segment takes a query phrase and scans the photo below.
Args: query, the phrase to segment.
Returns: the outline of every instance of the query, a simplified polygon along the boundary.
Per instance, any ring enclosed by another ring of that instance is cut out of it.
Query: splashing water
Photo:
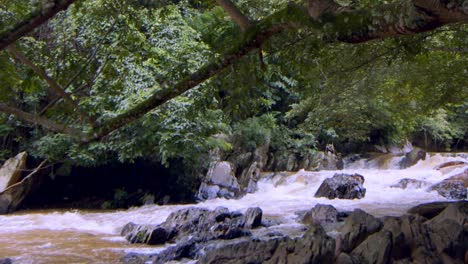
[[[427,192],[425,188],[411,188],[403,189],[390,187],[403,178],[408,178],[425,181],[429,184],[434,184],[467,169],[468,155],[464,153],[454,154],[431,153],[427,155],[426,159],[407,169],[401,170],[397,169],[401,157],[382,155],[370,160],[360,160],[346,165],[345,171],[324,171],[314,172],[302,171],[286,176],[271,177],[261,180],[258,184],[258,191],[252,194],[248,194],[239,200],[216,199],[197,204],[196,206],[212,209],[221,205],[232,210],[244,211],[249,207],[257,206],[262,208],[265,216],[278,219],[287,224],[294,224],[297,211],[310,209],[318,203],[334,205],[340,211],[348,211],[359,208],[377,216],[404,214],[410,207],[422,203],[446,200],[435,192]],[[0,217],[0,257],[9,257],[18,263],[116,263],[127,252],[155,253],[162,248],[130,244],[119,236],[120,229],[128,222],[144,224],[158,224],[164,221],[171,212],[195,205],[180,205],[160,206],[154,205],[117,211],[26,211]],[[324,198],[315,198],[314,194],[324,179],[331,177],[336,173],[359,173],[365,177],[366,196],[359,200],[331,200]],[[450,169],[435,170],[434,167],[448,161],[465,161],[464,165],[454,166]]]

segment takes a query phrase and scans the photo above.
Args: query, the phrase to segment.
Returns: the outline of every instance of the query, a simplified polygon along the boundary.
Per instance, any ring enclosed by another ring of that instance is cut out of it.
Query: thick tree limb
[[[424,8],[437,8],[428,15],[428,10],[415,5],[412,0],[406,2],[380,6],[373,10],[353,10],[340,6],[331,0],[309,0],[309,11],[298,5],[291,4],[286,8],[261,21],[252,30],[246,32],[247,38],[240,46],[224,56],[218,61],[207,65],[175,85],[171,89],[158,90],[149,98],[128,111],[108,121],[92,135],[92,139],[97,140],[113,131],[134,121],[155,108],[193,88],[214,76],[252,51],[256,49],[271,37],[287,29],[308,28],[315,28],[322,33],[325,39],[332,41],[339,41],[351,43],[365,42],[374,39],[380,39],[405,35],[412,35],[430,30],[451,23],[468,21],[468,16],[465,12],[466,5],[456,0],[449,1],[457,4],[451,6],[449,10],[458,10],[458,20],[448,20],[444,17],[440,17],[434,14],[445,14],[450,11],[438,9],[448,8],[448,4],[431,5]],[[318,13],[311,12],[310,8],[315,6],[320,1],[330,3],[322,6]],[[448,1],[440,0],[434,2],[445,3]]]
[[[23,36],[27,34],[47,21],[61,11],[66,9],[77,0],[57,0],[53,1],[48,1],[51,5],[46,8],[47,9],[37,10],[31,14],[28,18],[20,22],[10,30],[4,33],[0,37],[0,51],[2,50]]]
[[[72,108],[78,112],[82,119],[89,120],[92,125],[96,127],[96,122],[83,111],[81,109],[77,102],[73,98],[55,81],[41,68],[36,65],[31,61],[22,53],[13,46],[15,45],[11,45],[6,48],[12,55],[22,63],[33,70],[36,74],[46,81],[52,90],[69,104],[73,107]]]
[[[417,0],[400,1],[390,4],[377,6],[368,10],[354,10],[341,6],[330,0],[308,0],[309,6],[308,10],[301,6],[291,4],[286,8],[247,28],[242,41],[229,52],[216,61],[207,65],[169,88],[157,91],[151,96],[126,112],[111,119],[95,130],[89,138],[91,140],[97,140],[117,129],[131,123],[157,107],[195,87],[219,73],[223,70],[241,59],[252,51],[257,49],[267,40],[285,30],[305,28],[315,30],[323,36],[326,41],[333,42],[338,41],[352,43],[359,43],[371,40],[408,35],[412,35],[434,29],[450,23],[464,23],[468,22],[467,0],[433,0],[429,1]],[[50,127],[59,130],[59,128],[45,123]]]
[[[464,23],[468,22],[468,0],[416,0],[398,1],[394,3],[381,5],[368,10],[352,10],[346,7],[341,6],[332,0],[308,0],[309,13],[313,19],[320,21],[329,26],[326,30],[326,36],[328,40],[352,43],[360,43],[375,39],[380,39],[408,35],[412,35],[432,30],[441,26],[453,23]]]
[[[33,124],[41,126],[53,132],[55,132],[67,134],[81,141],[88,141],[87,137],[81,131],[68,127],[65,125],[56,123],[49,119],[28,113],[16,108],[7,105],[3,103],[0,103],[0,111],[9,114],[13,115],[19,119]]]
[[[229,0],[216,0],[216,3],[221,6],[236,23],[240,26],[242,30],[245,30],[250,27],[251,23],[247,16],[246,16]]]

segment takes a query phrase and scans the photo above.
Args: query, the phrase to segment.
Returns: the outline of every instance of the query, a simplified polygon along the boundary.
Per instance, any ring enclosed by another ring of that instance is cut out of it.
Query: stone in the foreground
[[[366,190],[363,186],[364,180],[364,176],[357,174],[335,174],[332,178],[328,178],[324,180],[320,186],[315,194],[315,197],[325,197],[331,199],[336,199],[334,198],[343,199],[360,199],[365,196]]]
[[[457,199],[461,200],[467,198],[467,188],[465,187],[463,182],[458,180],[449,181],[443,181],[430,187],[428,191],[437,191],[439,195],[449,199]]]

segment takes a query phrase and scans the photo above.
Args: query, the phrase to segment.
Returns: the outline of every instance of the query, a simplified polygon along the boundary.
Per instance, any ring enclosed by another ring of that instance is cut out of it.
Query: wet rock
[[[203,247],[202,252],[200,256],[199,263],[227,263],[234,264],[257,263],[332,263],[334,251],[334,240],[326,235],[322,227],[318,225],[314,225],[300,238],[293,239],[286,236],[265,237],[257,238],[244,238],[228,241],[211,243]]]
[[[244,227],[251,229],[251,228],[255,228],[260,226],[262,222],[262,210],[258,207],[254,207],[256,208],[248,208],[245,214],[245,223]]]
[[[234,174],[233,166],[230,162],[222,161],[220,162],[214,162],[211,166],[208,172],[204,181],[201,185],[198,192],[197,197],[200,200],[205,200],[217,198],[219,197],[224,198],[233,198],[239,193],[240,187]]]
[[[406,153],[404,158],[401,160],[400,164],[400,168],[403,169],[410,167],[414,165],[420,160],[424,160],[426,156],[426,151],[422,149],[414,147],[410,152]]]
[[[364,180],[364,176],[357,174],[336,174],[331,178],[325,179],[315,194],[315,197],[325,197],[331,199],[339,198],[340,199],[360,199],[364,197],[366,190],[363,186]]]
[[[435,202],[431,203],[421,204],[411,208],[407,211],[410,214],[414,214],[422,216],[428,219],[431,219],[436,216],[441,212],[449,205],[453,203],[454,202]]]
[[[1,258],[0,260],[0,264],[11,264],[14,262],[9,258]]]
[[[426,187],[430,184],[424,181],[413,179],[407,178],[403,178],[405,179],[401,179],[398,183],[391,186],[393,188],[399,188],[403,189],[412,188],[421,188]]]
[[[351,252],[354,248],[362,242],[370,235],[374,233],[379,231],[382,226],[382,222],[371,215],[359,209],[355,209],[349,216],[345,221],[344,225],[341,229],[342,237],[341,246],[341,250],[347,253]]]
[[[444,168],[453,166],[466,165],[467,163],[463,161],[448,161],[450,162],[446,162],[439,165],[435,167],[434,166],[434,170],[440,170]]]
[[[170,232],[163,228],[159,226],[149,225],[139,225],[131,222],[124,226],[120,234],[125,237],[129,242],[134,243],[143,243],[151,245],[163,244],[169,240],[171,236],[171,232]]]
[[[467,197],[467,189],[464,185],[464,182],[456,180],[453,180],[449,181],[443,181],[430,187],[428,190],[431,191],[436,191],[442,196],[449,199],[466,199]]]
[[[392,235],[389,231],[383,230],[370,236],[355,249],[351,253],[352,255],[356,255],[360,257],[364,260],[364,263],[369,263],[384,264],[391,263],[392,249]]]
[[[462,182],[464,187],[467,188],[468,188],[468,168],[462,172],[454,175],[450,177],[443,181],[446,182],[451,182],[453,181]]]
[[[250,229],[260,226],[262,222],[262,210],[259,208],[249,208],[245,215],[238,212],[229,212],[228,208],[219,207],[211,211],[207,209],[199,208],[185,208],[174,212],[169,215],[165,222],[159,225],[139,225],[132,223],[128,223],[122,230],[121,235],[132,243],[144,243],[152,245],[162,244],[171,241],[171,242],[182,241],[187,238],[191,238],[196,242],[204,242],[217,239],[232,239],[245,236],[251,236]]]
[[[171,261],[176,260],[180,260],[184,258],[193,259],[197,251],[197,245],[194,240],[188,240],[179,243],[166,249],[157,255],[153,256],[150,263],[157,264],[165,264]]]
[[[338,221],[338,211],[332,205],[328,205],[318,204],[316,206],[309,211],[308,210],[302,218],[301,222],[307,225],[313,224],[316,223],[334,223]]]

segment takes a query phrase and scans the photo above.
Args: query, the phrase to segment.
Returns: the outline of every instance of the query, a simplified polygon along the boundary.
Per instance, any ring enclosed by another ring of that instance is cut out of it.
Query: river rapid
[[[433,184],[465,170],[468,166],[459,166],[438,170],[433,169],[438,165],[450,161],[468,161],[468,153],[449,154],[433,153],[427,154],[426,159],[409,168],[402,170],[396,169],[401,158],[388,155],[382,155],[370,160],[361,159],[345,165],[345,169],[338,171],[322,171],[316,172],[302,171],[291,173],[286,176],[272,175],[258,182],[258,191],[247,195],[238,200],[217,199],[190,205],[172,205],[162,206],[152,205],[116,211],[82,211],[78,210],[60,211],[49,210],[23,211],[8,215],[0,216],[0,258],[9,257],[16,263],[118,263],[123,254],[131,252],[153,253],[163,248],[129,244],[119,235],[121,228],[128,222],[143,224],[160,224],[172,212],[185,207],[194,206],[212,209],[221,206],[234,210],[244,211],[249,207],[260,207],[267,218],[280,220],[285,225],[297,225],[295,212],[309,209],[319,203],[332,205],[340,211],[350,211],[356,208],[360,208],[376,216],[392,215],[397,216],[404,214],[410,207],[423,203],[447,200],[434,192],[427,192],[425,188],[411,188],[403,189],[390,187],[401,179],[406,178],[421,180]],[[367,190],[365,198],[358,200],[331,200],[324,198],[315,198],[314,194],[324,179],[332,176],[336,173],[359,173],[365,177],[364,186]]]

